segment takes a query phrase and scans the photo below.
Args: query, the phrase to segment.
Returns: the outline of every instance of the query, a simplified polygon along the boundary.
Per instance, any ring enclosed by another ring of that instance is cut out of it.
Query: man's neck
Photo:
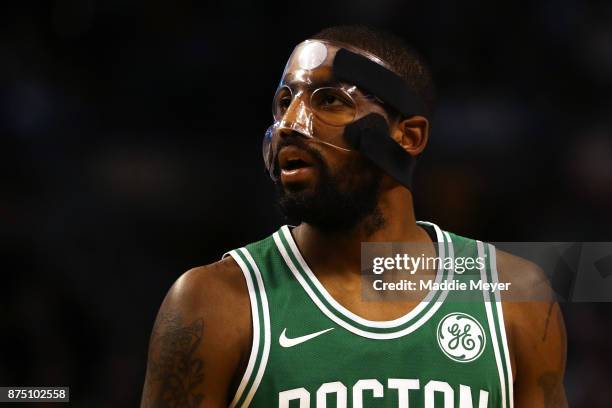
[[[413,205],[412,195],[407,189],[400,187],[395,187],[381,194],[378,206],[384,222],[375,229],[371,228],[372,220],[366,218],[349,231],[335,232],[327,232],[306,223],[301,224],[293,229],[292,233],[300,250],[308,263],[314,270],[323,271],[333,271],[337,273],[359,273],[361,258],[361,242],[402,242],[427,243],[432,242],[425,230],[416,224]]]

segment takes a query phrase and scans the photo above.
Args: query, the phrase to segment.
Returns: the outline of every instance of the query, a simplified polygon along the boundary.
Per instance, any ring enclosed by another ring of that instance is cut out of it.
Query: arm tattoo
[[[556,408],[567,407],[567,406],[563,389],[558,373],[552,372],[545,372],[538,378],[538,384],[543,391],[545,408]]]
[[[203,340],[203,319],[198,319],[187,325],[183,324],[181,317],[177,314],[160,314],[154,326],[151,342],[151,354],[148,365],[145,383],[143,406],[148,407],[170,408],[179,407],[194,408],[199,407],[205,396],[197,390],[203,379],[203,359],[193,356]],[[153,383],[157,387],[152,387]]]
[[[548,327],[549,325],[550,318],[554,304],[552,301],[549,305],[549,306],[545,323],[544,333],[542,337],[542,341],[544,342],[546,340]]]

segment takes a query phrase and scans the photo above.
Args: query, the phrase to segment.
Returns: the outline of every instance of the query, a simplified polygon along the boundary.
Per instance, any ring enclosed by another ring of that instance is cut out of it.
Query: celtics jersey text
[[[404,316],[390,321],[371,321],[354,314],[334,300],[313,273],[298,250],[288,226],[284,226],[270,237],[229,253],[242,269],[248,286],[252,314],[253,340],[249,362],[230,407],[292,408],[325,407],[375,407],[513,408],[512,374],[501,305],[498,292],[477,291],[477,298],[470,301],[458,301],[452,291],[432,290],[417,306]],[[485,267],[466,279],[477,279],[490,283],[498,282],[494,247],[444,231],[429,223],[420,223],[436,230],[440,257],[480,257],[486,259]],[[436,274],[436,282],[453,281],[459,274],[441,267]]]

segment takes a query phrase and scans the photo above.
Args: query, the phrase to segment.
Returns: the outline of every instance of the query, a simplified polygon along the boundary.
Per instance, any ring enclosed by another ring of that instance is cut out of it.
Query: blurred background
[[[225,251],[267,236],[284,221],[275,207],[273,190],[261,161],[261,138],[271,119],[269,104],[292,46],[328,25],[354,23],[369,24],[392,31],[416,46],[430,61],[438,89],[439,101],[430,146],[418,165],[415,193],[418,217],[460,234],[490,241],[612,241],[612,3],[608,1],[551,0],[524,2],[367,0],[285,2],[275,7],[254,2],[213,1],[199,7],[185,1],[119,1],[69,0],[3,2],[0,17],[0,385],[69,385],[73,407],[129,407],[138,405],[144,377],[148,339],[156,312],[171,283],[186,269],[218,260]],[[572,407],[609,407],[612,396],[611,304],[562,304],[568,331],[567,393]]]

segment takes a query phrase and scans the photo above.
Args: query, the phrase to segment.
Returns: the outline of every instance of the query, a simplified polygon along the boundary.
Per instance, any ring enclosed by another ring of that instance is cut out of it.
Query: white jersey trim
[[[394,320],[382,321],[375,321],[366,319],[359,316],[347,309],[335,300],[329,293],[314,274],[300,252],[287,225],[280,228],[295,257],[311,282],[313,283],[319,292],[336,310],[349,319],[354,321],[364,326],[375,328],[391,328],[399,326],[409,321],[420,313],[430,302],[437,292],[437,290],[430,291],[422,301],[413,309],[406,314]],[[437,225],[427,222],[418,222],[433,226],[436,232],[439,253],[442,260],[445,256],[444,251],[444,237],[442,231]],[[437,271],[435,282],[439,284],[443,276],[443,268],[441,262]],[[447,237],[447,241],[451,244],[450,237]]]
[[[509,348],[507,338],[504,321],[505,321],[503,314],[503,307],[499,290],[494,291],[496,306],[502,341],[503,350],[506,364],[508,383],[508,390],[509,394],[510,408],[514,408],[513,381],[512,368],[510,362]],[[496,249],[492,244],[488,244],[491,261],[491,274],[493,282],[497,283],[499,280],[497,268],[496,253]]]
[[[244,374],[240,382],[239,386],[231,403],[229,408],[234,408],[242,396],[253,371],[257,357],[260,339],[260,332],[257,301],[254,285],[251,275],[246,265],[237,253],[233,250],[223,255],[224,258],[229,255],[236,261],[242,271],[246,281],[250,300],[252,320],[253,330],[253,335],[251,351],[248,363]]]
[[[353,333],[362,337],[379,340],[392,339],[402,337],[415,331],[430,319],[438,310],[442,305],[449,291],[443,291],[430,309],[419,319],[409,326],[396,332],[388,333],[378,333],[362,330],[352,325],[348,322],[340,318],[327,308],[305,281],[305,279],[294,264],[286,250],[280,238],[279,232],[275,232],[273,237],[278,249],[290,270],[311,299],[324,314],[335,323]],[[453,275],[453,269],[448,272],[447,281],[452,283]],[[451,245],[449,245],[449,256],[454,256],[454,252]],[[439,233],[438,238],[444,239],[442,232],[438,229]],[[288,240],[288,242],[295,244],[292,240]],[[296,253],[296,259],[300,259]],[[386,323],[384,322],[372,322],[375,323]],[[442,277],[438,275],[439,281]],[[291,233],[286,229],[287,232]]]
[[[498,375],[500,383],[502,402],[502,408],[506,408],[506,382],[500,355],[500,348],[496,331],[495,319],[494,318],[489,294],[488,290],[483,289],[484,302],[491,339],[491,343],[493,347],[495,359],[498,371]],[[477,241],[478,256],[483,260],[485,255],[484,250],[484,246],[481,241]],[[480,268],[483,285],[488,282],[486,271],[486,265]]]
[[[266,293],[261,273],[257,265],[251,255],[246,248],[240,248],[241,252],[244,254],[255,273],[261,299],[263,311],[264,333],[264,347],[261,361],[253,384],[242,406],[243,407],[248,407],[258,388],[266,368],[270,351],[271,339],[271,334],[269,310],[268,302]]]
[[[258,355],[259,346],[261,341],[261,335],[263,330],[263,343],[262,358],[257,369],[254,380],[247,394],[241,407],[248,407],[258,388],[267,365],[271,342],[271,337],[269,308],[263,280],[260,271],[249,252],[244,248],[240,248],[239,250],[247,260],[252,269],[256,282],[253,282],[249,269],[242,259],[235,250],[223,255],[224,258],[229,254],[237,263],[242,271],[246,281],[251,305],[253,330],[253,338],[250,357],[244,374],[234,397],[229,408],[235,408],[242,397],[255,369],[255,365]],[[257,294],[255,290],[256,283],[262,307],[260,312],[257,305]],[[260,315],[263,321],[263,328],[260,327],[259,320]]]

